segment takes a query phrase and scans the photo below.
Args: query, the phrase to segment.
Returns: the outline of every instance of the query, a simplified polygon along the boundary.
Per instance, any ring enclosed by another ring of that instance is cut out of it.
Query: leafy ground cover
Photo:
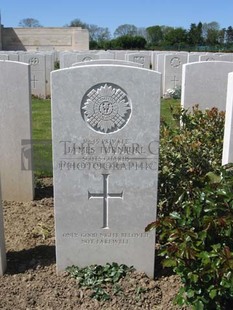
[[[215,108],[202,112],[195,106],[190,114],[187,110],[173,111],[173,117],[181,122],[181,126],[174,127],[165,122],[161,127],[158,198],[158,220],[148,225],[147,230],[155,228],[159,241],[159,254],[163,259],[163,266],[172,267],[174,272],[180,276],[184,285],[181,289],[176,299],[179,305],[192,305],[196,310],[230,309],[233,299],[233,246],[232,242],[233,234],[233,176],[231,164],[225,167],[221,166],[225,114]]]

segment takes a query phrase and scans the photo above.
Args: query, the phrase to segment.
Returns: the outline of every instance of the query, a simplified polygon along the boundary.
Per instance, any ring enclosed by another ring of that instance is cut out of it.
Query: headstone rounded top
[[[102,133],[106,134],[115,132],[121,130],[128,122],[130,118],[132,109],[131,101],[127,93],[119,86],[115,84],[106,82],[95,85],[88,90],[83,97],[81,104],[81,112],[83,119],[90,128],[98,133]]]

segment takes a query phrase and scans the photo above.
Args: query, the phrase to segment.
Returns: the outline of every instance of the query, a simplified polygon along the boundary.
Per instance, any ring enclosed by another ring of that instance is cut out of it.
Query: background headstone
[[[72,65],[73,66],[91,65],[96,64],[106,64],[119,65],[123,65],[137,67],[141,67],[142,69],[143,65],[142,64],[134,62],[121,60],[111,59],[96,59],[98,60],[94,60],[87,62],[79,62]]]
[[[128,61],[135,62],[143,65],[143,68],[149,69],[151,64],[151,58],[148,54],[144,53],[143,53],[137,52],[139,53],[130,53],[126,54],[125,59]]]
[[[4,273],[6,269],[6,255],[5,244],[4,231],[3,214],[2,206],[1,191],[1,185],[0,187],[0,275],[1,277]]]
[[[154,256],[155,232],[145,233],[145,226],[155,219],[156,211],[158,164],[158,153],[160,117],[160,74],[151,70],[126,66],[104,65],[87,65],[52,72],[53,161],[54,167],[54,191],[56,222],[56,244],[57,270],[63,270],[70,265],[77,265],[82,267],[92,264],[102,264],[115,262],[133,266],[140,271],[146,272],[152,278],[154,274]]]
[[[95,59],[99,59],[99,56],[94,53],[89,52],[75,53],[69,53],[65,52],[67,53],[62,53],[60,59],[60,68],[66,68],[70,67],[75,63],[79,62],[83,62],[83,63],[91,61]]]
[[[233,71],[233,62],[215,61],[205,61],[201,62],[191,63],[183,65],[182,88],[181,100],[181,104],[185,109],[192,108],[193,106],[198,104],[200,110],[210,109],[214,107],[218,108],[221,111],[225,111],[226,107],[226,98],[228,77],[228,73]]]
[[[8,60],[9,58],[10,57],[6,54],[4,54],[0,53],[0,60]]]
[[[96,54],[96,56],[100,59],[115,59],[115,54],[114,52],[104,51],[98,51]]]
[[[215,54],[211,53],[204,55],[200,55],[199,57],[199,61],[214,61],[219,60],[219,56]]]
[[[32,166],[31,119],[31,103],[30,80],[30,66],[27,64],[9,61],[0,61],[0,119],[0,166],[1,176],[2,200],[29,201],[33,199],[34,191]]]
[[[181,87],[182,81],[182,65],[186,63],[187,63],[187,55],[179,54],[170,54],[164,56],[164,64],[163,85],[163,89],[164,93],[166,93],[168,89],[174,89],[178,87]]]
[[[228,74],[228,78],[227,99],[226,104],[225,125],[224,135],[223,152],[222,164],[224,165],[229,163],[233,163],[233,72]]]
[[[20,55],[20,57],[21,61],[29,64],[30,66],[31,72],[30,77],[31,75],[31,92],[32,94],[41,98],[46,98],[46,61],[45,54],[39,53],[26,53],[22,55]]]
[[[198,53],[189,53],[188,56],[188,61],[186,62],[190,63],[195,62],[199,62],[199,60],[200,54]]]
[[[55,66],[56,56],[54,52],[49,52],[45,53],[45,74],[46,90],[45,94],[46,98],[51,96],[51,91],[50,78],[50,74],[55,68]]]

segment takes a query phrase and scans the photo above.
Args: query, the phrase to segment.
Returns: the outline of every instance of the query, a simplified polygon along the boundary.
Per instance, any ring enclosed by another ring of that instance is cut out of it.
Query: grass
[[[50,100],[38,99],[32,98],[32,128],[33,146],[34,168],[34,172],[36,177],[41,177],[52,176],[52,156],[51,133],[51,104]],[[171,107],[178,107],[180,104],[180,100],[174,99],[161,99],[161,119],[175,126],[177,125],[171,114]]]
[[[51,138],[52,140],[51,133],[51,105],[50,100],[36,99],[32,99],[32,127],[33,149],[33,154],[34,170],[35,176],[39,177],[52,176],[52,151]]]
[[[161,102],[161,119],[172,126],[177,126],[177,123],[172,116],[171,109],[174,108],[179,107],[180,105],[180,99],[162,99]]]
[[[32,99],[32,112],[33,132],[33,139],[46,139],[51,140],[51,107],[50,100],[46,99],[47,100],[41,99]]]

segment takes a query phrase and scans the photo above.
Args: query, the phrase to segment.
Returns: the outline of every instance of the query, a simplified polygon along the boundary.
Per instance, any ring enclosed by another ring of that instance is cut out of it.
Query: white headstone
[[[19,54],[16,52],[10,52],[8,55],[8,60],[13,61],[19,61]]]
[[[202,62],[185,64],[183,67],[182,92],[181,99],[181,105],[186,109],[190,108],[198,104],[201,110],[210,109],[214,107],[218,108],[221,111],[225,111],[226,107],[226,97],[227,89],[228,73],[233,71],[233,62],[207,61]]]
[[[219,60],[219,56],[214,54],[208,54],[204,55],[200,55],[199,57],[199,61],[214,61]]]
[[[127,52],[128,51],[123,50],[121,51],[121,50],[114,51],[115,53],[115,59],[120,60],[125,60],[125,56]]]
[[[126,66],[104,65],[89,65],[60,70],[52,72],[52,110],[54,185],[56,225],[56,245],[57,267],[58,271],[63,269],[70,265],[86,266],[92,264],[102,264],[116,262],[131,265],[153,277],[154,271],[154,254],[155,232],[145,233],[145,226],[155,219],[157,194],[158,157],[160,106],[160,74],[151,70]]]
[[[186,62],[190,63],[195,62],[199,62],[199,60],[200,54],[196,53],[198,54],[192,53],[191,55],[191,52],[188,56],[188,61]]]
[[[54,57],[56,56],[54,52],[47,52],[45,55],[45,59],[46,63],[45,66],[46,72],[45,70],[46,88],[46,98],[50,96],[51,95],[50,74],[53,70],[54,70],[56,58]]]
[[[32,165],[32,152],[31,141],[32,137],[31,132],[31,103],[30,80],[30,66],[27,64],[9,61],[0,61],[0,119],[0,168],[1,174],[2,200],[28,201],[32,200],[34,195],[34,191]]]
[[[87,62],[91,61],[95,59],[99,59],[99,56],[93,53],[87,52],[89,53],[63,53],[61,54],[60,63],[60,68],[66,68],[71,67],[74,63],[81,62]]]
[[[226,104],[225,125],[224,136],[223,151],[222,164],[224,165],[229,163],[233,163],[233,72],[228,74],[228,78],[227,99]]]
[[[45,54],[39,53],[26,53],[22,55],[20,55],[20,60],[21,58],[23,63],[24,62],[30,64],[31,72],[31,90],[32,94],[41,98],[46,98],[46,63]]]
[[[143,65],[143,68],[149,69],[151,64],[151,58],[148,54],[137,52],[139,53],[130,53],[126,54],[125,59],[128,61],[139,63]]]
[[[4,54],[0,53],[0,60],[8,60],[9,58],[8,54]]]
[[[138,67],[143,67],[143,65],[139,63],[128,61],[119,60],[113,59],[96,59],[98,60],[94,60],[83,62],[79,62],[72,65],[73,66],[94,65],[92,64],[105,64],[118,65],[122,65]]]
[[[4,273],[6,269],[6,255],[5,244],[4,231],[3,214],[2,206],[1,191],[1,186],[0,188],[0,275],[1,277]]]
[[[233,61],[233,54],[231,53],[227,54],[224,54],[219,56],[219,60],[222,61]]]
[[[115,53],[111,52],[104,51],[100,51],[96,53],[96,57],[97,55],[99,59],[115,59]]]
[[[161,53],[157,54],[157,64],[155,68],[153,69],[161,73],[163,77],[164,71],[164,66],[165,56],[168,55],[164,53]]]
[[[180,87],[182,83],[182,65],[186,63],[187,63],[187,54],[171,54],[169,55],[165,55],[164,58],[164,70],[162,87],[165,94],[168,89],[175,89],[176,87]]]
[[[151,59],[152,63],[152,70],[153,70],[157,71],[158,67],[158,56],[160,53],[159,51],[156,51],[152,52],[152,61]]]

